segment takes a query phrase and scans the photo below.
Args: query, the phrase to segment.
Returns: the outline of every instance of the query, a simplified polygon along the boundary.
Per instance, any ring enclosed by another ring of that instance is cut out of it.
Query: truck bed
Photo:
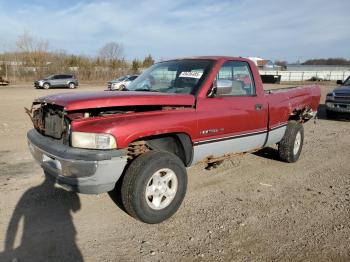
[[[275,125],[279,123],[284,122],[293,114],[297,111],[306,109],[310,109],[312,112],[316,112],[319,103],[320,95],[320,90],[319,86],[315,85],[307,85],[305,86],[284,86],[286,87],[267,89],[264,85],[264,92],[269,104],[270,110],[270,125]]]
[[[291,86],[271,85],[263,85],[265,94],[277,93],[282,92],[288,91],[292,89],[298,89],[308,87],[310,86]]]
[[[277,94],[286,95],[285,99],[290,99],[296,97],[304,96],[308,95],[310,96],[309,98],[320,95],[320,87],[317,85],[309,85],[299,86],[279,85],[264,85],[263,88],[265,95],[270,95],[268,94],[275,95],[279,95]]]

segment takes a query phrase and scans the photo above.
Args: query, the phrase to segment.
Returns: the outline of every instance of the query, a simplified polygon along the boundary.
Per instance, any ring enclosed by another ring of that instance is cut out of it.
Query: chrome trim
[[[207,143],[216,142],[233,139],[237,138],[241,138],[243,137],[255,135],[262,134],[267,132],[267,130],[261,130],[263,131],[258,131],[246,133],[229,136],[222,137],[210,139],[197,141],[198,142],[194,142],[194,145],[199,145]]]

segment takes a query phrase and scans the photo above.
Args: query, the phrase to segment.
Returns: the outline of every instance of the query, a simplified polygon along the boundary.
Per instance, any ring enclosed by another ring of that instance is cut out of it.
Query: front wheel
[[[333,111],[326,109],[326,117],[329,119],[333,119],[337,117],[337,113]]]
[[[303,125],[300,123],[296,121],[290,121],[287,126],[284,136],[280,142],[278,146],[278,152],[280,157],[283,161],[291,163],[296,162],[299,158],[302,150],[304,138],[304,134]]]
[[[70,89],[74,89],[76,87],[74,83],[70,82],[72,83],[69,83],[69,87]]]
[[[50,88],[50,84],[48,83],[44,83],[43,86],[44,89],[49,89]]]
[[[125,208],[128,213],[135,218],[143,222],[151,224],[159,223],[171,217],[177,210],[180,206],[185,196],[187,185],[187,175],[185,167],[182,161],[175,155],[168,152],[160,151],[150,151],[136,158],[130,165],[126,171],[122,184],[121,191],[122,201]]]

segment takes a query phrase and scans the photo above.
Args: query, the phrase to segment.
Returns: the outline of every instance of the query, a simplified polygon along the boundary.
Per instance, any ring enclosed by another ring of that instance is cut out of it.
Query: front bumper
[[[326,106],[327,110],[335,112],[344,113],[350,113],[350,103],[347,103],[335,101],[326,101]]]
[[[27,134],[29,149],[34,158],[41,166],[44,170],[45,174],[56,180],[55,182],[65,188],[76,192],[88,194],[97,194],[110,191],[114,188],[116,183],[122,174],[127,163],[126,150],[94,150],[73,148],[62,144],[56,140],[42,135],[33,128]]]
[[[108,83],[107,87],[109,89],[107,90],[116,91],[121,91],[120,88],[122,84],[123,83]]]
[[[35,81],[34,83],[34,87],[39,88],[40,88],[44,85],[43,84],[42,82]]]

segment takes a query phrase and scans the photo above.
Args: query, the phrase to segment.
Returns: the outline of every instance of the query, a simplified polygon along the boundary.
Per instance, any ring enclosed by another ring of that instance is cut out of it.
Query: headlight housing
[[[334,93],[328,93],[326,97],[326,100],[334,100]]]
[[[71,135],[71,143],[73,147],[91,149],[116,149],[117,147],[116,139],[111,135],[110,134],[98,133],[75,132],[72,132]]]

